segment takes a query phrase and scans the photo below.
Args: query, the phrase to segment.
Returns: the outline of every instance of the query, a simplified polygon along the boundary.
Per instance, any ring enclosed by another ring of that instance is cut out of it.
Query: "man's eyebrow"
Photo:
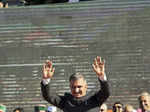
[[[78,86],[76,87],[82,87],[82,85]]]

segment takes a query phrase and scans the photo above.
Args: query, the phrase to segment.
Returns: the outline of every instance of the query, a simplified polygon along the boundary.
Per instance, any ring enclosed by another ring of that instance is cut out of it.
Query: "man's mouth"
[[[74,96],[80,96],[81,94],[79,91],[78,93],[74,93]]]
[[[80,93],[73,93],[76,95],[80,95]]]

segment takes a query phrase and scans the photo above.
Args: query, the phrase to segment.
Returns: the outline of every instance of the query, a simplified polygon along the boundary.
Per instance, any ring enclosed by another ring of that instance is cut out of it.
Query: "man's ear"
[[[88,86],[87,83],[86,83],[85,87],[87,90]]]

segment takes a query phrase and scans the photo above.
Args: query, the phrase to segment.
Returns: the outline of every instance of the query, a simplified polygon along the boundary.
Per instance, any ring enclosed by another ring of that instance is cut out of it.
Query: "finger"
[[[92,64],[94,72],[97,74],[98,74],[97,69],[94,64]]]
[[[105,69],[105,61],[104,59],[101,66],[101,70],[104,71]]]
[[[46,60],[45,62],[46,64],[51,60]]]
[[[94,59],[94,65],[96,69],[98,65],[97,61],[97,58]]]
[[[93,69],[96,73],[96,66],[93,64],[92,65]]]
[[[52,66],[52,62],[50,60],[46,60],[46,67],[50,68]]]
[[[44,62],[43,67],[43,71],[47,70],[46,69],[46,64]]]
[[[101,57],[99,56],[97,56],[96,60],[97,58],[97,64],[100,65],[101,65]]]
[[[55,72],[55,68],[53,68],[51,72],[54,73]]]
[[[102,64],[102,57],[98,57],[100,58],[100,62],[99,60],[100,64]]]
[[[52,68],[52,62],[50,60],[48,63],[49,68]]]
[[[105,58],[102,62],[103,65],[105,65]]]
[[[105,64],[105,60],[103,60],[99,66],[100,68],[104,68]]]
[[[52,62],[49,62],[49,71],[52,72],[53,71],[53,67]]]

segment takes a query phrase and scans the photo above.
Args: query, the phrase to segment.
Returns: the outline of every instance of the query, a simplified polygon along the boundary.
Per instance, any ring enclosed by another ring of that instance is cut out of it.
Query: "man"
[[[109,96],[109,89],[106,76],[105,73],[105,63],[106,62],[102,61],[101,57],[97,56],[94,61],[94,64],[92,65],[94,70],[95,71],[99,81],[100,82],[101,90],[99,90],[93,94],[87,94],[87,83],[84,77],[81,73],[77,73],[70,76],[69,81],[70,81],[70,85],[71,93],[66,93],[62,96],[55,94],[51,94],[49,90],[49,84],[54,74],[55,69],[52,65],[52,62],[50,61],[46,61],[46,62],[43,66],[43,78],[41,84],[42,96],[43,94],[44,99],[50,103],[51,104],[59,108],[65,112],[99,112],[99,109],[100,105],[104,103]]]
[[[124,111],[123,104],[122,103],[118,101],[119,102],[115,102],[113,106],[113,112],[123,112]]]
[[[2,104],[0,104],[0,112],[6,112],[6,106]]]
[[[147,92],[142,92],[140,96],[139,97],[139,106],[140,108],[136,111],[139,112],[150,112],[150,94]]]
[[[99,112],[107,112],[108,109],[106,104],[104,102],[100,107],[100,108]]]

